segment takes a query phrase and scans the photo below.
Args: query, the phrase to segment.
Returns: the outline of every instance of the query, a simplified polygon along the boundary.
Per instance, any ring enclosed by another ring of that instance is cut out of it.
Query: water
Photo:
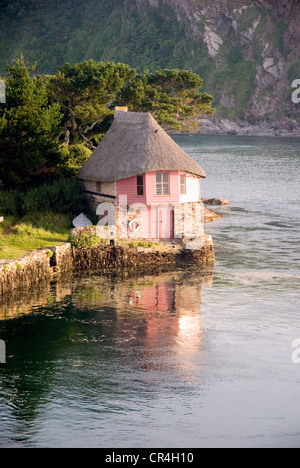
[[[293,363],[293,342],[300,338],[299,318],[300,264],[300,226],[299,207],[300,139],[293,139],[210,136],[176,136],[176,141],[201,164],[208,176],[202,184],[202,195],[207,198],[220,197],[231,201],[232,205],[218,208],[224,219],[206,226],[206,231],[213,236],[217,259],[214,271],[203,274],[198,268],[183,268],[157,275],[121,278],[80,278],[55,285],[43,285],[38,293],[12,300],[9,307],[1,309],[0,336],[7,344],[7,364],[0,365],[0,446],[41,447],[182,447],[300,447],[300,364]]]

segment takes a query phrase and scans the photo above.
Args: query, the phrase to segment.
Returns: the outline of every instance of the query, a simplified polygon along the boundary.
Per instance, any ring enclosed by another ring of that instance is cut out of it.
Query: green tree
[[[49,87],[52,97],[52,101],[59,104],[64,115],[63,122],[64,130],[61,134],[61,140],[66,147],[72,146],[78,154],[82,152],[82,147],[77,150],[76,145],[84,143],[91,151],[95,148],[111,124],[113,117],[113,109],[115,105],[128,106],[131,111],[151,112],[156,119],[167,129],[175,130],[191,130],[191,125],[196,124],[194,119],[213,114],[215,110],[211,107],[213,99],[209,94],[200,92],[203,80],[196,74],[186,70],[160,70],[151,74],[147,71],[143,74],[137,74],[135,70],[124,64],[108,62],[97,63],[92,60],[73,65],[67,64],[60,68],[57,74],[49,79]]]
[[[116,95],[124,86],[127,80],[132,80],[137,73],[127,65],[109,62],[105,63],[101,62],[97,63],[93,60],[89,60],[73,66],[67,63],[59,69],[57,74],[49,80],[49,86],[52,97],[52,101],[59,104],[64,115],[63,121],[64,131],[61,135],[66,146],[84,142],[91,149],[95,148],[105,131],[105,120],[113,115],[112,109]]]
[[[109,62],[105,63],[97,63],[92,60],[74,65],[64,64],[55,76],[34,76],[35,67],[29,67],[22,56],[14,64],[7,67],[8,75],[6,80],[7,96],[7,103],[0,105],[0,180],[5,187],[20,187],[35,182],[47,182],[63,170],[65,174],[76,174],[111,125],[114,105],[128,106],[131,111],[151,112],[161,125],[170,130],[191,130],[193,124],[204,115],[212,115],[214,111],[211,106],[213,100],[212,96],[201,92],[202,80],[198,75],[186,70],[160,70],[154,73],[146,72],[140,76],[127,65]]]
[[[6,79],[6,104],[0,104],[0,182],[6,187],[20,187],[36,181],[44,180],[62,163],[57,138],[60,132],[59,128],[62,116],[58,104],[49,105],[47,88],[43,79],[33,75],[35,66],[29,67],[22,56],[7,68],[8,75]]]
[[[186,70],[173,69],[171,70],[165,69],[151,74],[147,72],[143,75],[136,75],[131,82],[129,80],[119,94],[117,100],[118,104],[126,104],[131,110],[140,111],[147,111],[151,112],[161,125],[170,130],[190,130],[192,126],[198,125],[194,119],[199,119],[206,115],[212,115],[216,111],[212,107],[213,97],[206,93],[201,93],[200,89],[202,86],[203,80],[196,74]]]

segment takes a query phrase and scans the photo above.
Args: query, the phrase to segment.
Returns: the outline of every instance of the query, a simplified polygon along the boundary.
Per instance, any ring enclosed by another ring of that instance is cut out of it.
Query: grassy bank
[[[67,241],[69,236],[71,225],[68,215],[53,213],[54,212],[42,213],[37,212],[20,218],[13,216],[6,216],[3,223],[0,224],[0,259],[14,259],[25,255],[31,251],[52,246],[59,245]]]
[[[4,216],[4,222],[0,223],[0,260],[7,259],[15,259],[32,251],[61,244],[67,241],[72,227],[72,220],[82,212],[90,216],[86,197],[78,180],[74,177],[67,177],[56,180],[51,183],[29,188],[25,191],[13,190],[0,190],[0,216]]]

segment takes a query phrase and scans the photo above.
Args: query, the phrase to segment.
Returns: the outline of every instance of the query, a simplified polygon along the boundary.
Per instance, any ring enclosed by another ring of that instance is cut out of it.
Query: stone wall
[[[8,261],[4,264],[0,265],[0,295],[9,293],[15,290],[28,289],[42,281],[63,274],[73,271],[73,261],[71,244],[67,243],[59,246],[34,252],[26,256],[16,260]]]
[[[83,185],[90,205],[92,209],[96,210],[99,204],[104,203],[109,203],[116,204],[116,182],[103,182],[99,183],[92,181],[83,181]]]
[[[72,248],[70,243],[67,243],[60,246],[52,247],[48,248],[53,252],[53,256],[50,259],[50,265],[52,269],[52,274],[56,276],[58,275],[65,274],[73,270]]]
[[[145,218],[143,215],[143,206],[139,209],[137,204],[135,204],[136,210],[131,212],[128,205],[126,209],[120,209],[120,207],[117,207],[117,227],[116,234],[118,238],[126,238],[128,237],[132,239],[140,239],[144,237],[143,235],[144,229],[143,223]],[[131,221],[136,221],[139,225],[138,229],[130,230],[130,225]],[[144,209],[146,209],[145,205]]]
[[[44,280],[50,280],[58,276],[67,276],[67,274],[78,273],[86,271],[94,271],[106,273],[133,269],[139,272],[151,269],[190,263],[201,265],[213,265],[215,260],[213,244],[211,236],[204,236],[204,245],[197,249],[185,248],[183,243],[143,242],[125,242],[112,245],[109,240],[94,248],[78,249],[72,248],[70,243],[38,251],[17,260],[10,261],[0,266],[0,297],[16,290],[27,290],[39,284]]]
[[[25,257],[12,261],[0,266],[0,294],[5,294],[17,289],[29,288],[38,282],[52,277],[52,273],[50,265],[50,260],[47,250],[41,250],[33,253]]]
[[[186,202],[188,203],[178,204],[174,206],[174,233],[176,238],[196,238],[204,236],[204,206],[202,202]]]
[[[191,263],[205,265],[211,265],[215,263],[215,258],[212,238],[209,236],[205,236],[203,248],[197,250],[189,249],[183,249],[181,245],[163,244],[160,243],[147,247],[137,245],[131,246],[131,244],[108,245],[89,249],[76,249],[73,253],[73,262],[75,271],[103,271],[123,269],[132,269],[145,270],[150,267],[165,265],[179,265],[185,263]]]

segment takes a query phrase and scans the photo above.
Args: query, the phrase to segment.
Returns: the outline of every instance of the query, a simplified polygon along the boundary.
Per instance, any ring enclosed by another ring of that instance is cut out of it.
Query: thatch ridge
[[[79,173],[79,178],[83,180],[98,181],[112,181],[119,180],[142,174],[148,172],[177,170],[193,174],[205,178],[206,176],[201,167],[186,153],[173,140],[159,125],[155,120],[150,113],[124,112],[120,111],[115,114],[113,124],[89,159],[83,166]]]

